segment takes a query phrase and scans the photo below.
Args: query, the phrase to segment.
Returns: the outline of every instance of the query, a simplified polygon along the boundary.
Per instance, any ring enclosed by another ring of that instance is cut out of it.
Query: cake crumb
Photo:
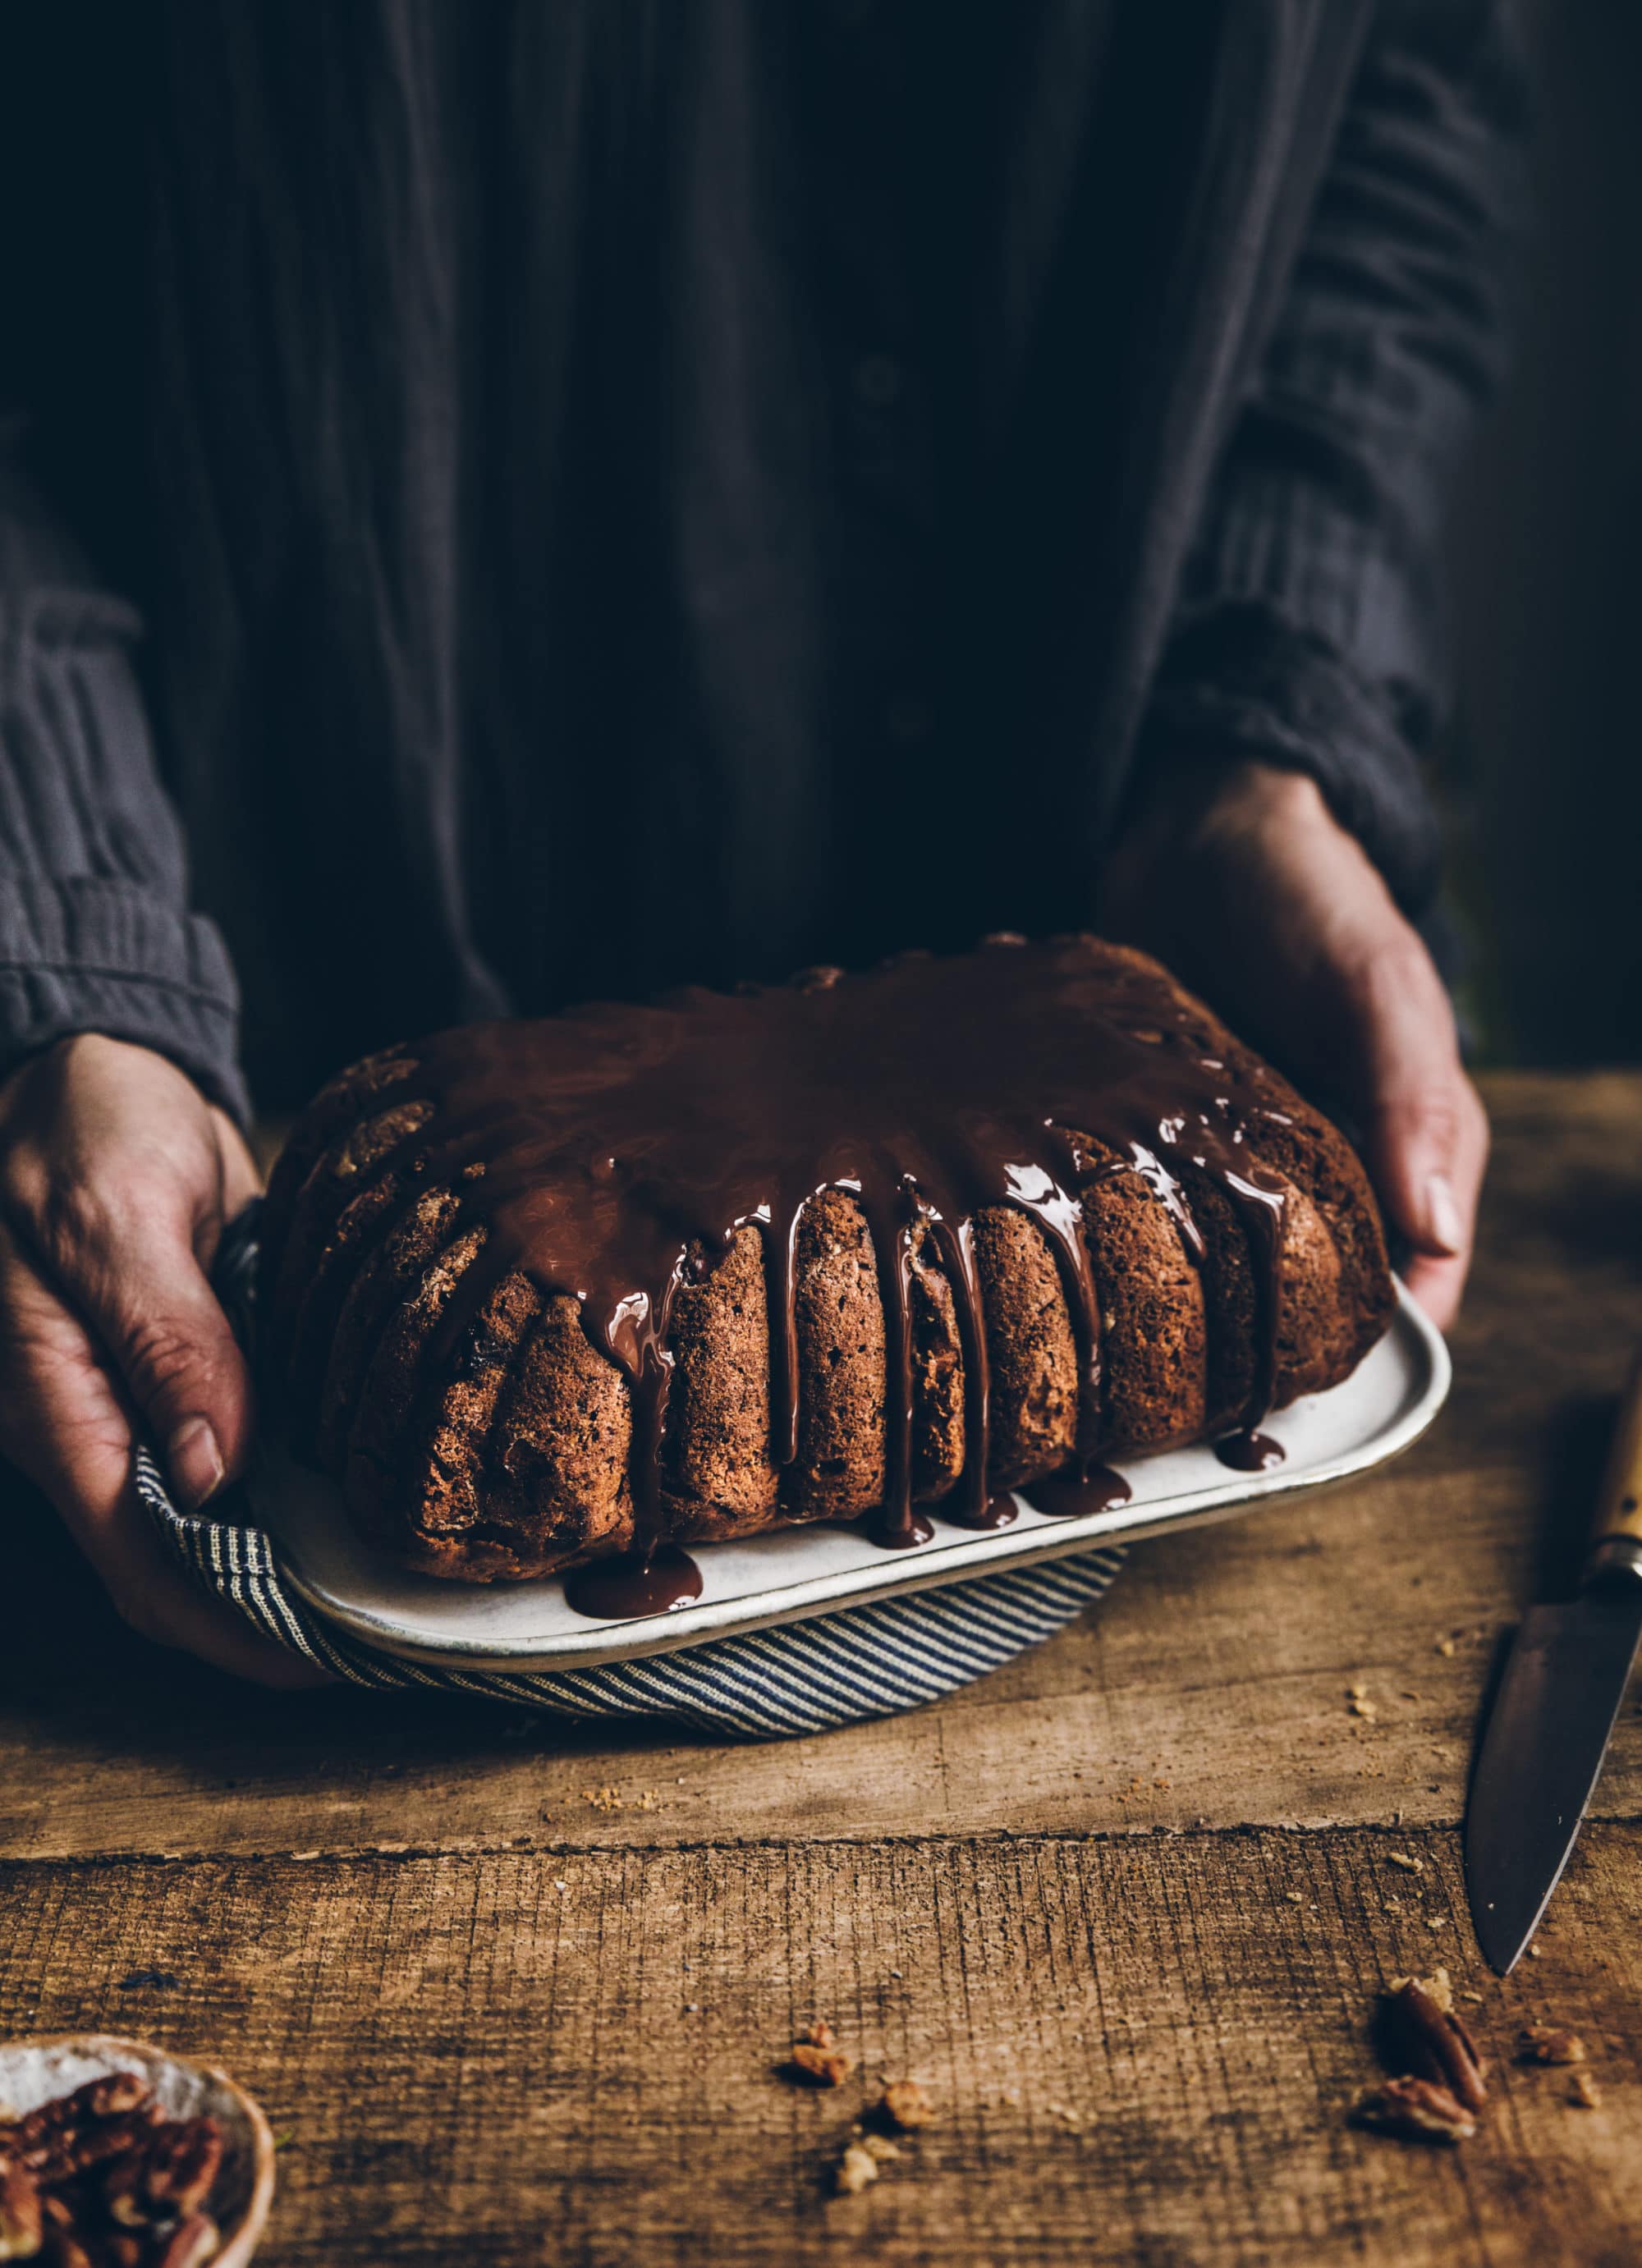
[[[1442,2014],[1452,2014],[1454,1995],[1450,1973],[1445,1966],[1439,1966],[1428,1977],[1398,1977],[1393,1978],[1388,1989],[1393,1997],[1410,1985],[1417,1987],[1427,1996]]]
[[[1601,2107],[1602,2100],[1601,2088],[1589,2071],[1579,2071],[1574,2074],[1569,2088],[1567,2100],[1572,2106],[1594,2109]]]
[[[887,2137],[874,2132],[865,2132],[860,2137],[860,2146],[875,2161],[881,2163],[899,2158],[902,2154],[901,2146]]]
[[[1403,1870],[1417,1874],[1424,1871],[1424,1861],[1407,1852],[1394,1850],[1386,1853],[1388,1861]]]
[[[858,2194],[880,2178],[880,2168],[876,2159],[861,2143],[853,2140],[846,2146],[835,2174],[836,2191],[840,2194]]]

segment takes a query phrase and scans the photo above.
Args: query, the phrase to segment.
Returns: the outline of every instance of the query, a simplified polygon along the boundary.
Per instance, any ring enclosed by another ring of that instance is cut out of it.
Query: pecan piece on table
[[[1518,2051],[1521,2061],[1549,2066],[1570,2066],[1586,2062],[1587,2051],[1581,2037],[1568,2029],[1545,2024],[1533,2024],[1523,2027],[1519,2033]]]
[[[1476,2117],[1446,2087],[1419,2077],[1407,2076],[1389,2080],[1360,2095],[1351,2112],[1354,2123],[1406,2139],[1454,2144],[1476,2133]]]
[[[1438,1969],[1431,1978],[1405,1977],[1395,1980],[1385,2007],[1383,2029],[1387,2036],[1388,2060],[1447,2090],[1469,2112],[1480,2111],[1486,2100],[1486,2066],[1466,2025],[1454,2008],[1452,1986],[1446,1969]]]
[[[882,2114],[899,2128],[908,2130],[931,2124],[937,2117],[935,2107],[922,2085],[915,2080],[905,2079],[887,2086],[880,2108]]]
[[[852,2067],[851,2058],[836,2047],[818,2045],[807,2038],[794,2043],[787,2067],[791,2075],[811,2086],[835,2088],[842,2084]]]

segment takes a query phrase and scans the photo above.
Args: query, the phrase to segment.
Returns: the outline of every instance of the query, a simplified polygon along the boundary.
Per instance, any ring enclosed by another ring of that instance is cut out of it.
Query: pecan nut
[[[58,2229],[49,2238],[49,2257],[55,2268],[99,2268],[89,2250],[72,2233]]]
[[[1415,2075],[1388,2080],[1377,2088],[1367,2090],[1359,2098],[1352,2113],[1355,2123],[1406,2139],[1453,2144],[1469,2138],[1476,2132],[1474,2115],[1445,2087]]]
[[[793,2077],[810,2086],[835,2088],[842,2084],[852,2067],[851,2058],[836,2048],[821,2046],[806,2039],[794,2042],[787,2067]]]
[[[220,2248],[220,2233],[215,2222],[206,2214],[194,2213],[178,2227],[157,2257],[154,2268],[202,2268],[214,2258]]]
[[[69,2099],[83,2107],[84,2115],[97,2121],[122,2117],[145,2105],[151,2098],[149,2086],[138,2073],[121,2071],[88,2083]]]
[[[14,2158],[0,2155],[0,2261],[30,2259],[39,2252],[41,2242],[41,2214],[40,2193],[32,2174]]]
[[[1587,2053],[1581,2037],[1568,2029],[1545,2024],[1533,2024],[1523,2027],[1519,2034],[1519,2060],[1549,2066],[1568,2066],[1584,2063]]]
[[[207,2116],[175,2122],[157,2132],[150,2141],[144,2179],[145,2194],[152,2205],[164,2210],[166,2217],[185,2220],[197,2213],[206,2200],[219,2169],[223,2152],[222,2129],[215,2118]]]
[[[1486,2100],[1486,2066],[1468,2029],[1454,2009],[1447,1970],[1440,1969],[1431,1979],[1410,1977],[1395,1980],[1386,2010],[1388,2040],[1396,2051],[1388,2059],[1407,2065],[1413,2073],[1447,2089],[1468,2111],[1479,2112]]]
[[[40,2258],[57,2268],[200,2268],[221,2250],[221,2233],[202,2209],[217,2175],[223,2156],[223,2131],[212,2117],[169,2121],[144,2080],[135,2073],[116,2071],[44,2104],[21,2119],[0,2119],[0,2261]]]
[[[915,2080],[907,2079],[892,2083],[887,2088],[880,2107],[881,2113],[898,2128],[909,2130],[930,2124],[938,2117],[934,2106],[922,2085]]]

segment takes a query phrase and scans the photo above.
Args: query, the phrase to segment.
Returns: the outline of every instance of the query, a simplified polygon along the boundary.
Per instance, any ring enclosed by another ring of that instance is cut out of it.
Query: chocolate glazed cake
[[[662,1605],[689,1584],[682,1546],[803,1521],[868,1519],[887,1547],[927,1536],[922,1506],[970,1525],[1007,1519],[1012,1487],[1067,1510],[1123,1491],[1105,1459],[1228,1434],[1233,1461],[1260,1462],[1256,1426],[1270,1409],[1343,1381],[1388,1323],[1394,1297],[1377,1211],[1360,1165],[1336,1130],[1145,956],[1082,936],[1035,944],[1005,939],[957,959],[910,955],[862,976],[813,969],[784,987],[684,992],[648,1006],[598,1004],[544,1020],[471,1026],[372,1057],[342,1074],[312,1105],[276,1167],[264,1213],[264,1393],[297,1454],[340,1479],[356,1519],[401,1563],[441,1576],[495,1580],[618,1561],[626,1587],[594,1589],[590,1611]]]

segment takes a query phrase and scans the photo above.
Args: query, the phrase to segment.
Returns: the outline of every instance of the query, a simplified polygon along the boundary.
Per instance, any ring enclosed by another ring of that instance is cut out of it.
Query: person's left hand
[[[1183,771],[1159,794],[1113,852],[1103,878],[1098,920],[1103,934],[1151,951],[1307,1090],[1350,1112],[1388,1222],[1413,1248],[1406,1282],[1435,1322],[1446,1331],[1456,1317],[1469,1266],[1489,1137],[1484,1106],[1462,1067],[1451,1005],[1428,952],[1358,842],[1336,821],[1314,782],[1304,775],[1249,762]]]
[[[325,1673],[254,1631],[231,1605],[208,1596],[163,1547],[134,1493],[131,1461],[140,1430],[165,1455],[173,1491],[189,1510],[203,1505],[241,1468],[251,1444],[251,1380],[209,1277],[222,1230],[261,1186],[255,1166],[237,1129],[181,1070],[150,1049],[84,1032],[40,1051],[0,1083],[0,1449],[51,1501],[123,1617],[139,1634],[263,1683],[285,1688],[329,1682]]]

